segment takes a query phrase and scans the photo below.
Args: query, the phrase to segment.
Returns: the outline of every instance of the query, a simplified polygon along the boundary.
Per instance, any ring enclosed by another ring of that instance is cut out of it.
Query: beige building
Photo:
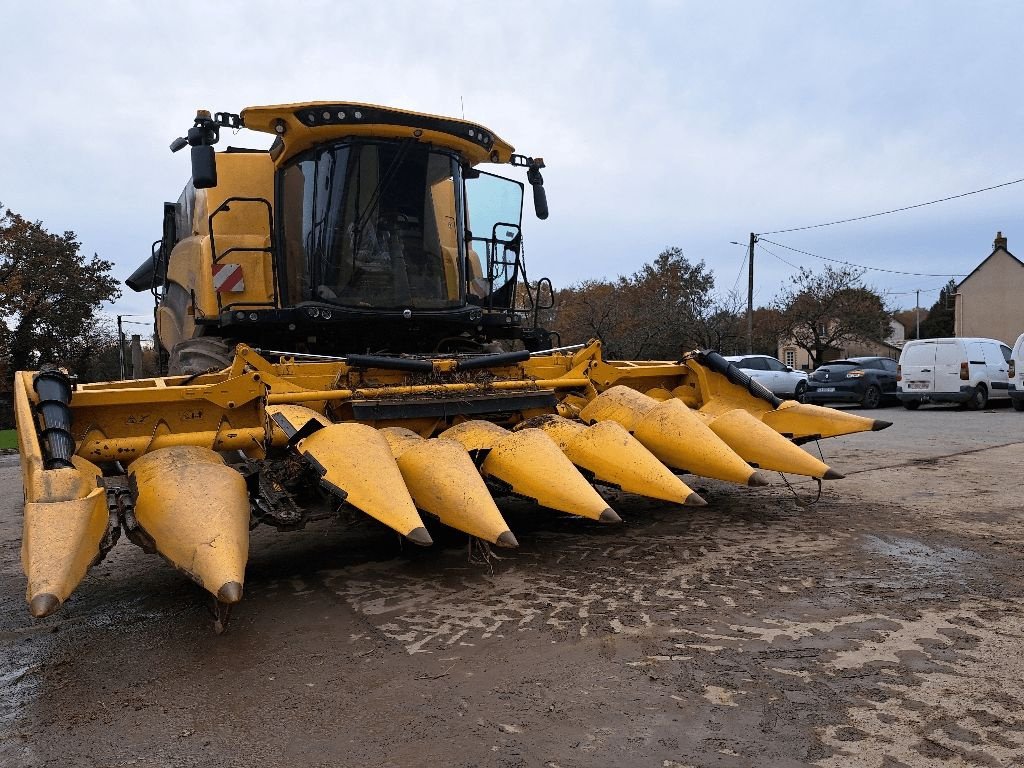
[[[994,241],[992,253],[975,268],[957,287],[955,299],[954,332],[956,336],[993,338],[1012,345],[1024,328],[1024,264],[1007,250],[1007,238],[998,232]]]
[[[879,343],[845,342],[830,350],[825,355],[825,360],[837,360],[865,356],[877,356],[898,359],[903,345],[906,339],[906,329],[899,320],[890,319],[890,332],[884,341]],[[780,341],[778,349],[778,358],[785,364],[797,370],[810,370],[814,367],[809,353],[791,340]]]

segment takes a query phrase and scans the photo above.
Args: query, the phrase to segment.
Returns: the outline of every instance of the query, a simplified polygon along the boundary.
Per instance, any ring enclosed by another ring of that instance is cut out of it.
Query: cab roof
[[[318,144],[349,136],[392,139],[411,138],[460,152],[473,165],[486,162],[505,163],[510,161],[514,148],[486,127],[463,120],[369,104],[324,101],[276,105],[247,107],[240,114],[246,128],[276,135],[281,142],[271,149],[272,158],[279,164],[296,154]]]

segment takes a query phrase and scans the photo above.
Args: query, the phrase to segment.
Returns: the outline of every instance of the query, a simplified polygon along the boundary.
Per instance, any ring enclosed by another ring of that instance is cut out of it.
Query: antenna
[[[464,102],[462,95],[460,95],[460,103],[462,114],[462,118],[465,119],[465,115]]]

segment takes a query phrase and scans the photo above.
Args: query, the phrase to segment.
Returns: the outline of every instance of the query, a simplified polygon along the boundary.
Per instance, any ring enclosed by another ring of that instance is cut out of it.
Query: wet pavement
[[[369,523],[355,529],[322,524],[297,533],[255,531],[245,593],[226,635],[214,635],[206,595],[158,559],[122,541],[54,618],[34,622],[26,613],[19,559],[21,489],[17,465],[0,456],[0,766],[659,766],[1024,766],[1024,578],[1020,566],[1024,513],[1013,491],[1024,448],[1024,415],[1006,409],[977,413],[935,408],[910,413],[894,407],[876,414],[896,423],[890,430],[823,441],[819,448],[848,479],[827,484],[817,504],[812,482],[751,489],[686,477],[710,503],[706,508],[674,508],[627,496],[609,495],[625,524],[606,527],[511,501],[501,504],[522,547],[493,558],[435,527],[435,548],[403,548],[396,536]]]

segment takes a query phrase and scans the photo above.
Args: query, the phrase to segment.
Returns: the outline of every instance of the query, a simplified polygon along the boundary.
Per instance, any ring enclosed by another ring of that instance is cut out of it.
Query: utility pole
[[[915,312],[916,320],[916,334],[915,338],[920,339],[920,292],[919,288],[916,292]]]
[[[119,363],[120,379],[124,381],[127,377],[126,372],[126,365],[124,344],[125,340],[122,324],[122,315],[117,315],[117,323],[119,354]]]
[[[757,241],[757,235],[751,231],[749,241],[748,264],[749,268],[748,275],[747,327],[747,354],[752,354],[753,320],[753,303],[754,281],[754,255],[755,245]]]

